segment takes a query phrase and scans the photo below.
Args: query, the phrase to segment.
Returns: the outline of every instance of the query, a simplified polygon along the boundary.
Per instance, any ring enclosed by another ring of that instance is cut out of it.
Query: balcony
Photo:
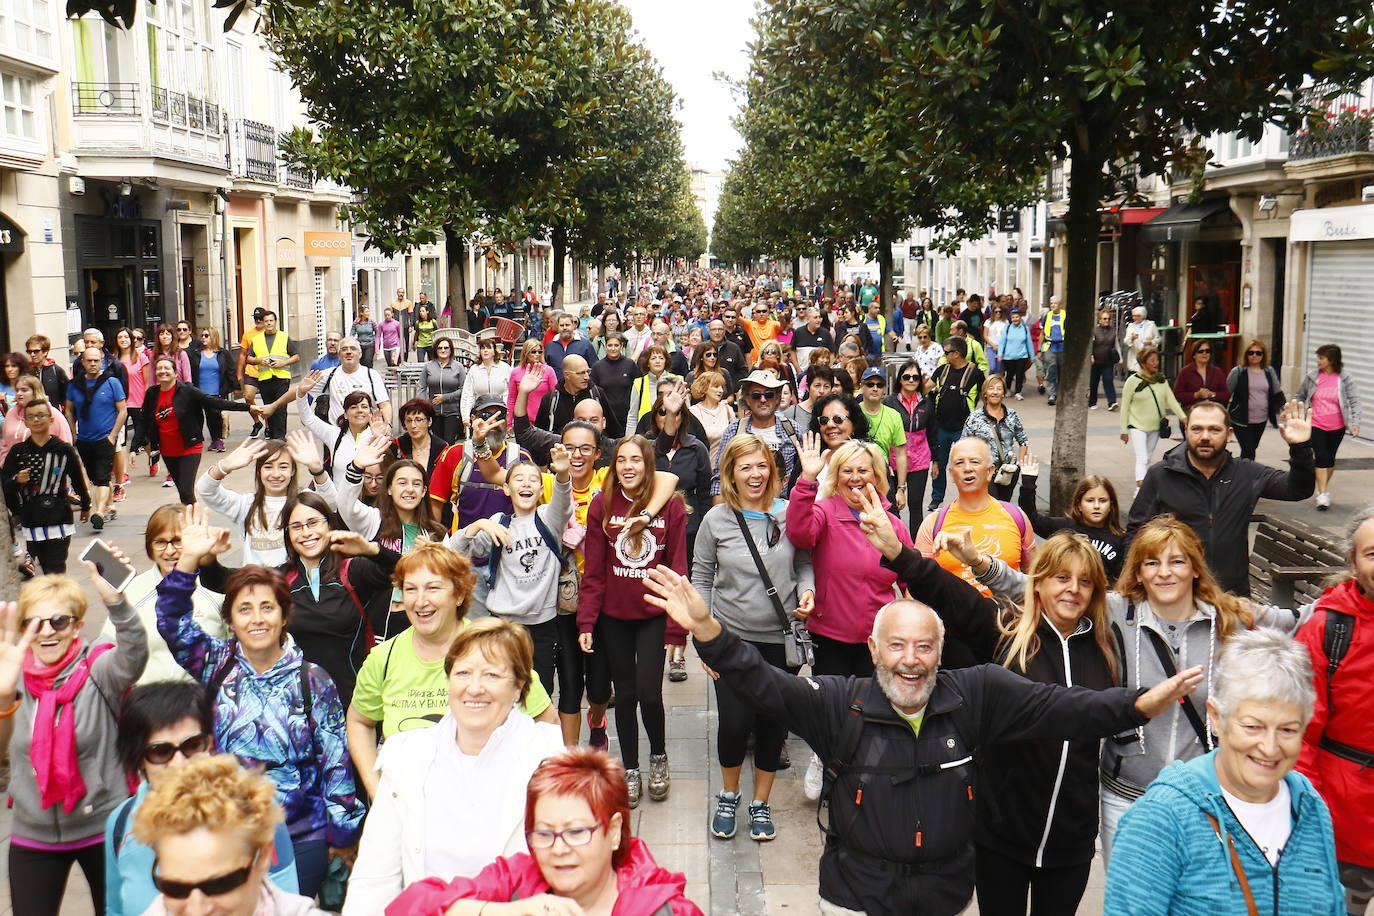
[[[1294,162],[1374,152],[1374,144],[1371,140],[1371,124],[1374,119],[1373,104],[1368,85],[1364,86],[1364,91],[1343,93],[1332,96],[1332,86],[1321,84],[1302,90],[1300,102],[1318,112],[1292,138],[1289,153],[1289,161]]]
[[[237,178],[266,183],[276,184],[278,180],[278,145],[276,131],[272,126],[247,119],[236,119],[231,122],[231,160],[232,174]]]
[[[72,82],[73,113],[75,117],[136,118],[140,116],[140,86],[135,83],[112,83]]]
[[[216,138],[222,136],[222,129],[219,106],[202,99],[152,84],[149,89],[151,117],[154,123],[181,129]]]
[[[293,168],[283,162],[280,169],[281,183],[287,187],[307,191],[314,190],[315,183],[308,174],[301,170]]]

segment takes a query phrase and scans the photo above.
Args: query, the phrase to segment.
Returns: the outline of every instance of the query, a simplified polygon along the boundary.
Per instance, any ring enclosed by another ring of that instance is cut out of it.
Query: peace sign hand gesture
[[[892,560],[899,556],[903,546],[894,529],[891,516],[886,510],[878,493],[871,483],[859,495],[862,506],[859,519],[861,528],[868,541],[888,559]]]

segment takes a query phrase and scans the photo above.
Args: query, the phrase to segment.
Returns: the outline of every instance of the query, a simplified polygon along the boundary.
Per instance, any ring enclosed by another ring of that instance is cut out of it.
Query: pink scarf
[[[81,660],[61,687],[54,690],[53,685],[58,675],[85,650],[85,642],[77,637],[61,659],[48,667],[40,664],[31,650],[25,654],[23,666],[25,692],[39,701],[34,720],[30,757],[41,793],[41,806],[45,809],[60,801],[65,813],[71,813],[86,793],[86,786],[80,772],[75,736],[75,710],[69,708],[89,677],[91,663],[114,645],[99,645]]]

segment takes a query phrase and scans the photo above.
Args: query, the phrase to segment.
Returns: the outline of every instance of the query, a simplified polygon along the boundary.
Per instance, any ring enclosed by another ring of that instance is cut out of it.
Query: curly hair
[[[250,847],[261,847],[271,842],[277,825],[283,820],[283,813],[276,801],[276,785],[264,775],[244,770],[233,755],[221,754],[194,759],[164,775],[157,787],[151,790],[138,810],[133,825],[134,837],[152,848],[161,840],[185,835],[197,829],[235,831],[241,834]]]

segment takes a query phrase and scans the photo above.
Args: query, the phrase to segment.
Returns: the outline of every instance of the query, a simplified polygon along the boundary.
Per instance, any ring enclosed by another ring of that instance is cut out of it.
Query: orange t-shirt
[[[1033,547],[1035,535],[1023,514],[1020,527],[1012,513],[1020,513],[1019,508],[1013,506],[1009,509],[999,501],[990,499],[984,508],[976,512],[970,512],[962,508],[958,502],[951,504],[946,513],[941,530],[967,530],[971,532],[975,549],[980,553],[1000,559],[1016,570],[1023,569]],[[970,569],[947,551],[942,551],[937,555],[932,552],[936,523],[941,512],[935,511],[926,516],[914,541],[915,549],[926,556],[935,558],[941,566],[978,588],[985,595],[991,595],[990,591],[980,584]]]
[[[255,328],[251,328],[243,334],[240,343],[240,349],[242,353],[247,354],[251,352],[252,341],[254,337],[263,333]],[[245,361],[244,366],[244,375],[249,378],[258,379],[259,367]]]
[[[757,322],[752,320],[740,319],[739,323],[744,327],[754,345],[754,352],[757,353],[762,347],[765,342],[776,340],[781,328],[779,322],[775,320],[766,320],[762,322]]]

